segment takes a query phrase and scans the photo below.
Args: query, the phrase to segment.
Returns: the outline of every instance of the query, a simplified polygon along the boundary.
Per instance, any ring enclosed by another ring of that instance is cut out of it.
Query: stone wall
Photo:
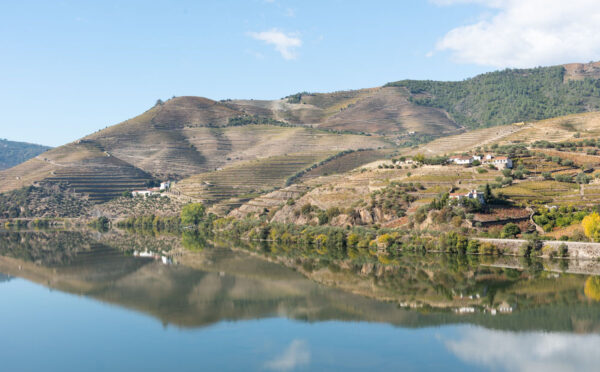
[[[559,241],[542,241],[544,247],[550,247],[557,251],[558,251],[560,245],[564,243],[568,246],[569,258],[574,259],[596,259],[600,258],[600,243],[579,242]],[[478,238],[476,239],[482,242],[488,242],[504,250],[506,254],[510,254],[519,255],[519,248],[528,240],[518,239],[504,239]]]

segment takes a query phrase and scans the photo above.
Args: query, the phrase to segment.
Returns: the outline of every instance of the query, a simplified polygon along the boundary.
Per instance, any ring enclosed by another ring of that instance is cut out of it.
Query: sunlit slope
[[[253,196],[276,188],[285,186],[286,180],[298,172],[334,154],[334,152],[321,151],[321,152],[291,154],[260,159],[242,163],[213,172],[201,174],[186,179],[180,182],[175,186],[175,190],[185,195],[212,204],[219,202],[224,202],[233,206],[240,205],[242,200],[246,200]]]
[[[388,144],[381,138],[362,136],[345,136],[293,126],[257,125],[229,126],[229,119],[262,113],[242,108],[236,109],[232,103],[222,103],[196,97],[177,97],[157,106],[135,118],[87,137],[98,143],[107,151],[137,167],[160,178],[175,177],[179,178],[210,171],[238,162],[263,157],[306,151],[336,150],[379,147]]]
[[[437,139],[416,149],[412,149],[407,153],[411,154],[422,153],[426,155],[440,155],[470,150],[478,146],[491,145],[495,143],[501,144],[512,143],[530,143],[540,140],[556,142],[573,139],[577,135],[580,139],[589,138],[596,138],[600,136],[600,112],[592,112],[588,113],[575,114],[533,122],[521,123],[475,130],[452,136]]]
[[[407,90],[400,88],[390,87],[378,89],[368,96],[360,99],[324,120],[318,127],[342,130],[362,131],[389,134],[402,134],[410,132],[439,136],[459,131],[462,127],[455,123],[446,113],[439,109],[416,105],[408,100],[409,96]]]
[[[326,93],[297,94],[291,98],[277,101],[233,101],[232,104],[235,108],[258,112],[269,112],[274,118],[295,124],[308,125],[324,129],[391,135],[404,135],[410,132],[439,136],[450,133],[455,133],[462,128],[452,120],[443,110],[417,105],[408,100],[410,95],[406,89],[390,87]]]
[[[133,188],[141,187],[152,177],[160,179],[182,178],[251,160],[294,153],[337,152],[349,149],[374,148],[391,145],[383,137],[375,136],[341,134],[298,126],[270,125],[256,125],[230,126],[230,119],[249,115],[221,103],[198,97],[179,97],[156,106],[136,117],[92,134],[79,141],[54,149],[12,169],[0,173],[5,181],[0,186],[2,192],[29,185],[48,178],[64,181],[77,186],[83,192],[92,192],[101,187],[107,191],[101,200]]]

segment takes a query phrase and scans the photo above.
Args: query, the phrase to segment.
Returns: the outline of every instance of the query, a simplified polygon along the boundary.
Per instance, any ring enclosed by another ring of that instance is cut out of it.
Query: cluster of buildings
[[[162,194],[162,192],[167,191],[171,188],[171,181],[166,181],[161,183],[159,187],[150,188],[142,190],[134,190],[132,191],[132,195],[133,197],[140,196],[146,197],[154,195],[156,195],[167,196]]]
[[[462,165],[471,165],[474,161],[478,161],[484,164],[491,164],[495,166],[500,169],[513,167],[513,163],[511,159],[505,156],[496,156],[489,154],[483,156],[478,155],[468,156],[460,155],[450,156],[449,161],[455,164]]]

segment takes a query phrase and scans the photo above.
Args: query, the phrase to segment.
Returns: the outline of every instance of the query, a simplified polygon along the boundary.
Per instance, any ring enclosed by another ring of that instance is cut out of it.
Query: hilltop
[[[4,139],[0,139],[0,170],[7,169],[19,164],[46,151],[50,149],[50,147],[28,143],[11,141]]]
[[[600,62],[585,64],[575,64],[527,69],[509,69],[483,74],[463,81],[453,82],[425,81],[406,80],[389,83],[385,86],[406,88],[410,93],[410,101],[420,106],[441,109],[448,113],[456,122],[470,128],[486,127],[523,121],[544,119],[571,114],[600,110]]]

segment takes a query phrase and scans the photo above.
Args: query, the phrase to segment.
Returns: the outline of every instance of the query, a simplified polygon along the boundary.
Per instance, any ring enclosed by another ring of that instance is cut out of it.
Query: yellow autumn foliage
[[[583,218],[581,223],[584,230],[585,235],[589,238],[594,241],[600,241],[600,216],[598,213],[594,212]]]

